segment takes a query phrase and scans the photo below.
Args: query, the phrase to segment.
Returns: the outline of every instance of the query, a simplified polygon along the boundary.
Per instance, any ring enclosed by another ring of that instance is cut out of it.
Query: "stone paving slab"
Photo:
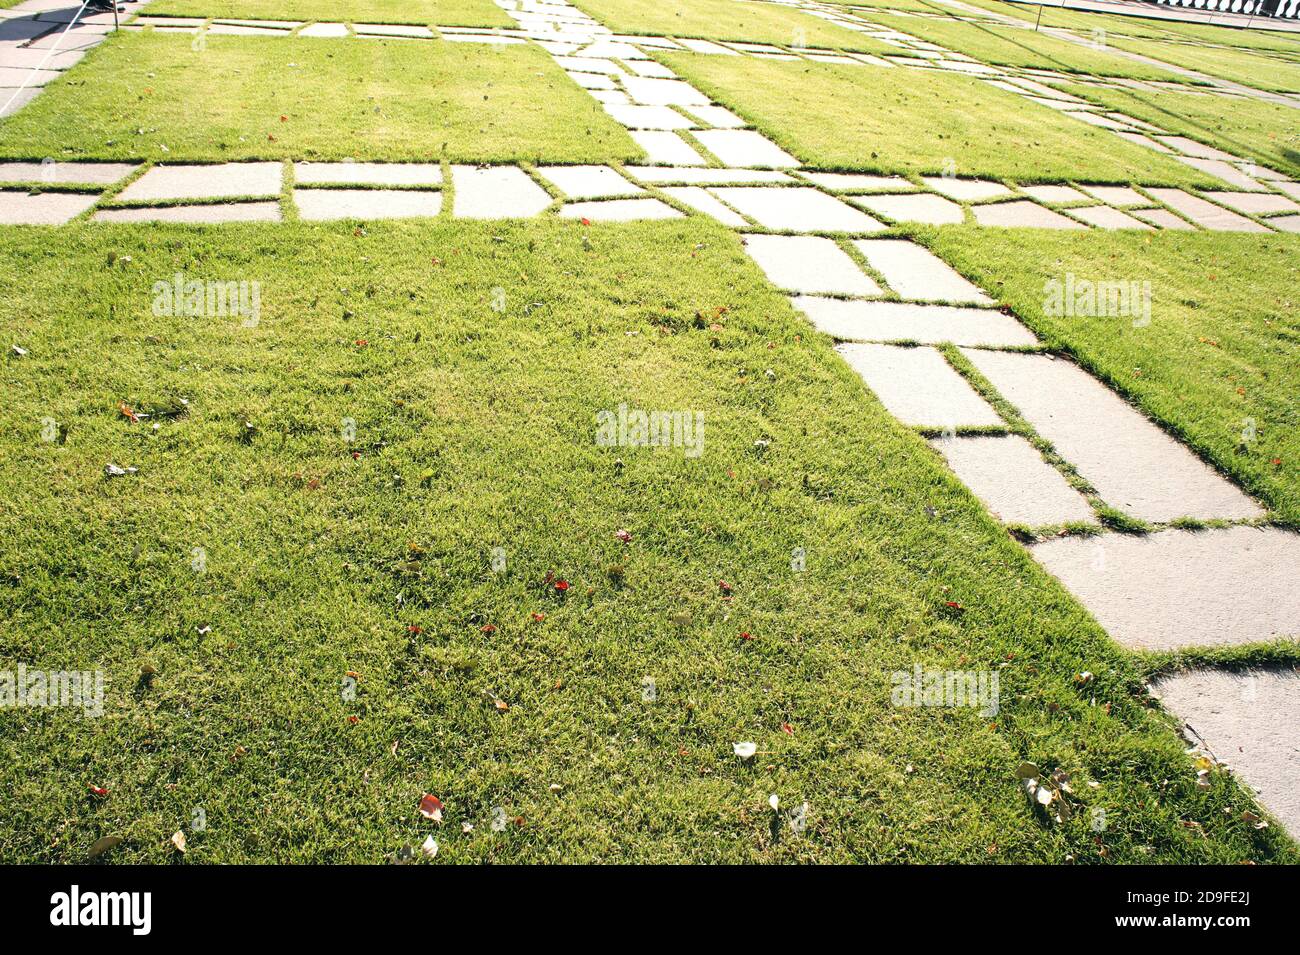
[[[690,145],[674,132],[666,131],[633,130],[629,132],[630,137],[646,152],[649,161],[674,166],[706,166],[706,160]]]
[[[853,245],[901,298],[925,301],[942,301],[967,304],[993,305],[994,300],[923,246],[909,241],[897,239],[856,240]]]
[[[1020,185],[1020,191],[1031,198],[1043,203],[1054,204],[1061,204],[1089,200],[1087,195],[1072,187],[1064,185],[1043,184],[1045,185]]]
[[[1191,737],[1216,760],[1229,766],[1241,781],[1257,793],[1261,804],[1294,835],[1300,834],[1300,737],[1295,728],[1300,725],[1300,676],[1293,669],[1244,671],[1200,670],[1181,672],[1159,678],[1152,684],[1152,692],[1170,712],[1184,722]]]
[[[1007,196],[1013,194],[1009,188],[999,183],[985,180],[940,177],[922,177],[922,181],[930,188],[955,200],[968,202]]]
[[[888,411],[906,425],[946,429],[968,426],[997,426],[1003,423],[996,413],[946,361],[936,349],[924,347],[905,347],[877,344],[846,343],[837,346],[837,350],[862,378]]]
[[[690,107],[684,107],[690,114],[698,119],[703,125],[723,129],[737,129],[745,126],[745,121],[721,106],[694,106]]]
[[[1132,649],[1159,650],[1244,644],[1300,634],[1300,589],[1294,585],[1300,574],[1300,535],[1280,529],[1237,526],[1197,531],[1171,529],[1148,535],[1107,534],[1100,538],[1059,538],[1032,546],[1031,553],[1072,592],[1118,642]]]
[[[684,217],[680,211],[654,198],[574,202],[562,207],[559,214],[564,218],[620,222],[651,219],[658,220]]]
[[[735,51],[716,43],[707,40],[687,38],[678,38],[677,42],[691,51],[699,53],[735,56],[739,54]]]
[[[577,56],[556,56],[553,61],[567,71],[579,73],[604,74],[610,76],[623,75],[627,72],[615,62],[608,60]]]
[[[322,184],[389,185],[422,186],[437,185],[442,182],[442,170],[440,164],[399,163],[322,162],[297,162],[294,167],[294,178],[297,185]]]
[[[853,197],[850,201],[872,212],[900,222],[920,222],[928,224],[958,224],[964,221],[965,213],[961,206],[941,196],[928,193],[914,193],[899,195],[878,195]]]
[[[638,76],[669,79],[676,78],[675,74],[667,67],[655,61],[630,59],[625,61],[628,68]]]
[[[646,105],[679,106],[709,106],[709,100],[705,95],[684,81],[630,76],[624,76],[621,81],[624,88],[635,102]]]
[[[23,87],[41,87],[61,75],[59,70],[0,67],[0,87],[7,90]],[[6,101],[11,94],[6,92],[4,96]]]
[[[676,183],[695,185],[760,184],[793,181],[787,173],[773,170],[722,168],[670,168],[655,166],[625,166],[625,171],[641,181],[657,184]]]
[[[608,76],[601,74],[585,73],[567,70],[566,75],[578,85],[589,90],[615,90],[617,86],[613,79]]]
[[[1255,222],[1207,201],[1178,189],[1168,188],[1150,188],[1148,191],[1159,200],[1187,217],[1204,228],[1217,231],[1268,232],[1265,227]]]
[[[1013,318],[995,310],[884,301],[869,302],[799,295],[791,302],[807,315],[819,330],[843,341],[940,343],[949,342],[964,346],[1013,347],[1033,345],[1037,343],[1032,333]]]
[[[1072,488],[1061,473],[1044,460],[1038,451],[1024,438],[1014,435],[1001,436],[954,436],[930,440],[931,445],[942,454],[953,471],[1002,523],[1037,527],[1075,522],[1096,523],[1096,516],[1084,497]]]
[[[88,209],[97,201],[98,196],[76,193],[45,193],[33,195],[17,191],[0,191],[0,225],[62,225]]]
[[[965,353],[973,364],[1046,440],[1094,486],[1104,501],[1132,517],[1152,522],[1168,522],[1184,516],[1201,519],[1248,519],[1264,515],[1252,500],[1099,381],[1071,362],[1045,355],[971,350]]]
[[[1071,214],[1093,226],[1105,229],[1127,229],[1150,230],[1151,226],[1147,223],[1135,219],[1121,211],[1107,206],[1077,207],[1070,210]]]
[[[378,36],[422,38],[430,38],[434,36],[433,31],[424,26],[385,24],[354,24],[354,28],[358,34]]]
[[[1241,171],[1237,166],[1227,162],[1215,160],[1208,160],[1177,156],[1178,160],[1209,175],[1213,176],[1238,189],[1250,191],[1265,191],[1266,187]]]
[[[630,182],[611,167],[595,165],[574,166],[546,166],[538,168],[538,172],[561,191],[570,199],[577,200],[631,196],[645,192],[642,188]]]
[[[251,203],[216,204],[99,210],[92,218],[97,222],[160,222],[198,224],[215,224],[254,221],[264,222],[281,220],[281,212],[279,202],[250,202]]]
[[[811,236],[755,235],[745,236],[743,240],[747,252],[776,287],[792,292],[873,296],[883,294],[878,285],[831,239]]]
[[[1213,191],[1204,193],[1207,198],[1242,213],[1257,215],[1281,212],[1300,212],[1300,206],[1284,196],[1272,193]]]
[[[86,53],[82,50],[59,50],[55,51],[17,47],[11,47],[6,44],[0,47],[0,67],[20,69],[44,69],[58,71],[66,70],[77,63]]]
[[[1147,209],[1133,210],[1130,214],[1134,217],[1138,218],[1162,229],[1174,231],[1195,231],[1196,227],[1169,211],[1164,209],[1153,208]]]
[[[655,130],[674,130],[695,128],[699,125],[670,107],[636,105],[604,104],[605,111],[616,121],[630,129]]]
[[[19,162],[0,162],[0,182],[15,182],[110,185],[119,181],[139,167],[135,164],[115,163],[68,162],[41,163]]]
[[[1165,134],[1155,136],[1154,138],[1171,148],[1186,155],[1202,159],[1220,160],[1229,161],[1237,158],[1226,152],[1182,136]]]
[[[451,168],[454,192],[453,211],[456,217],[480,219],[509,218],[523,218],[537,215],[551,204],[551,197],[521,170],[513,166],[478,167],[458,165]]]
[[[1300,182],[1280,180],[1273,181],[1273,185],[1278,189],[1286,193],[1296,199],[1300,199]]]
[[[1095,198],[1111,206],[1140,206],[1150,204],[1148,200],[1134,189],[1127,186],[1087,185],[1080,187]]]
[[[433,217],[438,215],[442,206],[442,192],[408,190],[296,189],[293,197],[301,218],[307,220],[360,219],[364,220],[415,217]]]
[[[314,38],[339,38],[349,36],[349,32],[345,24],[337,23],[317,23],[308,26],[299,31],[296,36]]]
[[[974,206],[972,212],[976,220],[980,225],[992,227],[1024,227],[1058,229],[1082,229],[1086,227],[1080,223],[1028,200],[1015,200],[1006,202]]]
[[[885,192],[898,193],[917,188],[912,183],[900,176],[881,176],[862,174],[800,172],[803,177],[814,183],[832,191],[843,192]]]
[[[1269,220],[1271,226],[1285,232],[1294,233],[1300,232],[1300,215],[1291,215],[1274,218]]]
[[[219,198],[278,195],[281,191],[283,172],[279,162],[250,162],[207,165],[154,166],[126,188],[118,197],[121,201],[154,201],[180,199]]]
[[[699,186],[669,186],[662,189],[665,194],[733,228],[742,228],[750,225],[746,220],[715,197],[704,188]]]
[[[714,194],[731,206],[769,229],[803,232],[869,232],[884,229],[883,225],[864,213],[811,187],[721,187],[713,189]]]
[[[751,130],[719,129],[697,131],[694,135],[699,142],[725,164],[731,166],[751,166],[775,168],[790,168],[799,166],[798,161],[760,134]]]

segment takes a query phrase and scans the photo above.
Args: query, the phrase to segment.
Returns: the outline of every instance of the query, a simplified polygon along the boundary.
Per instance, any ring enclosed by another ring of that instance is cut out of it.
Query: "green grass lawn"
[[[143,12],[150,16],[197,16],[269,20],[282,19],[345,22],[464,26],[515,26],[514,21],[491,0],[153,0]]]
[[[1143,79],[1157,79],[1181,82],[1181,77],[1167,70],[1144,65],[1108,52],[1029,30],[991,24],[921,18],[902,18],[879,15],[870,18],[878,23],[990,64]]]
[[[868,12],[873,8],[900,10],[930,13],[949,16],[955,12],[953,8],[928,0],[825,0],[832,5],[851,8],[863,8]]]
[[[146,32],[113,36],[51,85],[28,107],[0,122],[0,156],[26,158],[165,159],[171,162],[245,159],[311,159],[500,161],[521,160],[597,162],[638,157],[642,153],[628,135],[539,48],[531,45],[491,47],[430,41],[340,40],[212,36],[201,50],[192,49],[192,37]]]
[[[770,4],[729,0],[658,0],[648,3],[637,0],[575,0],[575,5],[617,32],[648,35],[659,35],[845,49],[874,53],[899,52],[895,48],[800,11]]]
[[[186,831],[189,862],[375,862],[435,830],[415,812],[424,792],[447,804],[438,861],[1048,861],[1179,862],[1300,861],[1280,827],[1256,830],[1240,818],[1249,800],[1223,771],[1202,791],[1173,723],[1147,704],[1139,669],[981,508],[918,435],[899,426],[748,260],[733,233],[694,218],[678,223],[584,228],[559,222],[242,226],[219,229],[82,226],[0,232],[4,338],[28,350],[0,361],[0,667],[104,668],[105,716],[94,720],[63,709],[15,708],[0,735],[0,782],[8,796],[0,860],[79,862],[100,836],[123,837],[110,862],[165,862],[174,830]],[[922,667],[998,670],[1002,707],[994,718],[970,709],[891,706],[891,672]],[[704,453],[595,445],[595,414],[620,406],[704,414]],[[155,282],[262,281],[260,322],[152,315]],[[1014,776],[1024,759],[1073,775],[1076,813],[1062,824],[1034,814]],[[801,836],[767,807],[773,793],[784,810],[809,804]],[[131,423],[118,406],[183,413]],[[742,741],[759,745],[750,763],[732,755]],[[489,826],[495,806],[511,821],[502,833]],[[1095,808],[1108,811],[1105,833],[1092,831]],[[807,548],[805,570],[790,567],[795,547]],[[108,479],[108,462],[139,472]]]
[[[1137,233],[1051,233],[1041,230],[978,230],[964,227],[925,232],[926,241],[948,260],[990,288],[1050,344],[1068,350],[1221,469],[1267,503],[1281,521],[1300,527],[1300,418],[1295,391],[1300,375],[1300,239],[1293,237],[1171,232],[1148,236]],[[1051,316],[1044,312],[1044,283],[1052,278],[1064,283],[1066,273],[1096,281],[1126,280],[1151,283],[1151,324],[1136,328],[1124,317]],[[1248,419],[1255,421],[1256,440],[1243,441]]]
[[[1152,92],[1108,89],[1088,85],[1066,84],[1062,89],[1105,106],[1216,147],[1243,158],[1250,158],[1291,176],[1300,177],[1300,129],[1297,125],[1297,111],[1293,108],[1260,100],[1217,96],[1190,95],[1171,91]]]
[[[735,111],[806,163],[822,168],[907,173],[941,173],[951,159],[960,175],[1047,181],[1084,178],[1094,182],[1213,182],[1169,158],[969,77],[928,71],[687,54],[661,54],[661,58],[677,72]]]
[[[1187,39],[1240,48],[1300,53],[1300,39],[1295,34],[1263,28],[1257,19],[1255,28],[1245,29],[1127,15],[1116,15],[1032,4],[1009,3],[998,0],[962,0],[968,4],[1032,22],[1038,21],[1041,9],[1040,27],[1060,27],[1090,33],[1094,30],[1103,30],[1108,34],[1159,39]]]
[[[1262,90],[1286,92],[1300,92],[1300,63],[1267,54],[1197,45],[1141,39],[1132,39],[1120,36],[1107,38],[1109,45],[1224,79]]]

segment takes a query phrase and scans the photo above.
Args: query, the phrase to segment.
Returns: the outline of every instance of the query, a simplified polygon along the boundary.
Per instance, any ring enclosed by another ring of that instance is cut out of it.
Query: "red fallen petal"
[[[568,590],[570,586],[569,581],[562,579],[555,581],[554,587],[558,591],[563,592]]]
[[[950,608],[961,610],[965,609],[960,603],[953,601],[945,601],[945,605]]]
[[[412,624],[407,627],[409,633],[416,635],[423,633],[422,627]]]
[[[347,722],[352,725],[359,723],[360,719],[358,716],[352,715],[347,718]]]
[[[89,785],[88,788],[95,796],[106,797],[109,793],[108,789],[92,785]]]
[[[591,226],[591,219],[584,217],[580,220],[582,225],[587,226]]]
[[[535,622],[541,622],[545,620],[545,614],[540,612],[535,612],[531,614],[531,619]]]
[[[614,536],[622,542],[627,543],[631,541],[632,537],[631,533],[625,529],[621,529],[616,531]]]
[[[497,627],[492,624],[485,624],[480,628],[481,632],[488,633],[494,633],[497,631]]]
[[[422,816],[437,822],[442,822],[442,817],[443,803],[436,796],[429,794],[425,794],[422,798],[419,805],[419,811]]]
[[[782,722],[781,727],[782,731],[789,735],[794,735],[794,729],[791,724],[787,722]]]
[[[753,639],[752,635],[746,631],[740,633],[739,638],[745,641],[749,641]]]

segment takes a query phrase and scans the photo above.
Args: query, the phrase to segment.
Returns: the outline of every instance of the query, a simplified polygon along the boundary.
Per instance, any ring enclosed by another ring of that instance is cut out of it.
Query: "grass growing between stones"
[[[196,51],[189,37],[147,32],[113,35],[23,110],[0,123],[0,156],[19,158],[155,159],[173,162],[268,159],[513,161],[600,162],[638,157],[641,151],[624,131],[539,48],[521,45],[485,47],[431,41],[302,39],[212,36]]]
[[[1042,230],[979,230],[961,227],[920,233],[926,242],[956,267],[981,282],[1052,346],[1065,349],[1270,507],[1278,521],[1300,528],[1300,418],[1295,399],[1296,382],[1300,379],[1300,241],[1292,237],[1166,232],[1148,236],[1140,233],[1052,233]],[[1134,327],[1134,317],[1096,309],[1092,315],[1048,315],[1045,282],[1065,283],[1067,274],[1092,282],[1150,282],[1150,325]]]
[[[435,830],[415,812],[426,791],[447,804],[439,861],[1017,861],[1298,862],[1300,854],[1278,827],[1260,831],[1240,820],[1249,798],[1220,771],[1203,792],[1171,722],[1145,701],[1137,667],[982,509],[919,436],[899,426],[751,265],[733,234],[697,220],[594,228],[551,222],[226,227],[67,227],[55,247],[41,229],[0,234],[4,337],[28,350],[0,361],[0,667],[103,668],[107,683],[103,718],[32,707],[6,713],[0,781],[8,795],[1,859],[80,862],[98,837],[122,836],[111,862],[166,861],[173,831],[187,833],[190,861],[375,861]],[[620,406],[703,413],[703,453],[595,445],[595,413]],[[1001,710],[891,706],[891,672],[929,667],[999,673]],[[180,273],[192,281],[262,281],[260,319],[154,315],[155,285]],[[1014,779],[1022,759],[1073,774],[1076,812],[1062,824],[1035,814]],[[785,811],[809,803],[802,836],[767,807],[774,792]],[[742,740],[759,745],[749,763],[732,754]],[[488,824],[497,806],[511,822],[499,833]],[[795,547],[807,548],[805,570],[791,568]],[[108,462],[139,472],[106,478]]]
[[[1082,84],[1057,84],[1063,90],[1096,103],[1223,150],[1238,157],[1253,159],[1275,170],[1300,178],[1300,137],[1296,134],[1297,112],[1295,108],[1255,99],[1193,94],[1108,89]]]
[[[617,32],[636,34],[756,42],[786,45],[835,48],[874,53],[899,53],[898,49],[799,11],[764,3],[739,3],[734,0],[657,0],[652,4],[639,0],[578,0],[573,4]]]
[[[728,106],[805,163],[828,169],[937,174],[954,164],[959,175],[1046,181],[1083,178],[1096,182],[1196,183],[1209,186],[1214,181],[1171,159],[972,78],[920,70],[781,61],[688,54],[658,54],[665,63],[720,102]]]
[[[1300,92],[1300,63],[1261,53],[1180,43],[1121,37],[1112,37],[1107,42],[1118,49],[1126,50],[1220,78],[1263,90],[1285,92]]]
[[[153,0],[144,12],[150,16],[214,17],[271,20],[313,20],[325,22],[346,22],[459,26],[507,27],[515,24],[492,0]]]
[[[1140,79],[1155,79],[1182,82],[1184,78],[1167,70],[1142,64],[1107,52],[1048,35],[1020,28],[962,21],[921,18],[901,18],[875,14],[871,19],[878,23],[990,64],[1014,67],[1033,68]]]

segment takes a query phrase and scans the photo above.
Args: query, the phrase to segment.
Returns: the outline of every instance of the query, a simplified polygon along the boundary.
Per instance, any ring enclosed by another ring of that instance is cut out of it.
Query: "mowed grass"
[[[968,4],[1032,22],[1039,22],[1042,28],[1065,28],[1089,34],[1098,29],[1108,34],[1159,39],[1190,39],[1223,46],[1300,53],[1300,38],[1296,34],[1267,28],[1267,21],[1258,18],[1250,29],[1179,21],[1134,15],[1116,15],[1063,8],[1052,5],[1025,4],[990,0],[963,0]]]
[[[273,20],[283,19],[330,22],[376,23],[460,26],[506,27],[516,25],[503,10],[490,0],[154,0],[144,12],[150,16],[216,17]]]
[[[730,0],[658,0],[651,4],[640,0],[575,0],[575,5],[618,33],[757,42],[785,45],[844,49],[875,53],[897,53],[897,49],[800,11],[771,4]]]
[[[914,17],[901,18],[879,13],[870,17],[874,22],[972,57],[984,63],[1013,67],[1045,69],[1105,76],[1185,82],[1183,78],[1169,70],[1149,66],[1077,43],[1026,29],[982,23]]]
[[[1079,84],[1059,84],[1062,89],[1075,95],[1223,150],[1242,158],[1250,158],[1278,171],[1300,178],[1300,132],[1295,108],[1261,100],[1165,91],[1155,92],[1111,89]]]
[[[697,220],[589,228],[556,222],[237,226],[219,230],[73,226],[58,233],[16,228],[0,236],[4,339],[28,350],[0,361],[0,668],[104,669],[107,685],[103,718],[38,707],[9,710],[0,740],[0,783],[8,797],[0,860],[80,862],[100,836],[123,837],[106,861],[165,862],[175,830],[188,835],[187,862],[372,862],[436,834],[439,861],[818,861],[1223,862],[1300,860],[1279,826],[1257,831],[1240,818],[1250,799],[1224,772],[1203,792],[1174,725],[1145,698],[1140,671],[949,474],[922,438],[896,424],[820,337],[763,281],[731,232]],[[596,445],[596,413],[623,405],[703,414],[703,453]],[[891,706],[892,672],[922,667],[999,673],[1001,710]],[[154,284],[187,280],[262,281],[260,322],[153,315]],[[1062,824],[1035,814],[1014,777],[1023,759],[1073,775],[1076,813]],[[424,792],[446,803],[446,826],[434,827],[415,811]],[[801,836],[767,806],[775,792],[784,812],[809,804]],[[745,740],[760,750],[750,763],[732,753]],[[1107,809],[1107,831],[1093,832],[1092,809]],[[489,825],[498,806],[510,823],[499,833]],[[109,479],[108,462],[139,472]]]
[[[1148,236],[1137,233],[1050,233],[1043,230],[978,230],[966,227],[925,232],[926,241],[950,262],[991,289],[1053,347],[1064,348],[1264,502],[1282,522],[1300,528],[1300,407],[1295,399],[1300,370],[1300,240],[1295,237],[1166,232]],[[1044,309],[1046,281],[1064,282],[1068,272],[1077,280],[1151,282],[1151,322],[1134,328],[1132,316],[1048,315]]]
[[[930,71],[687,54],[658,54],[672,69],[735,111],[805,163],[825,169],[937,174],[954,164],[959,175],[1013,178],[1028,182],[1085,179],[1092,182],[1211,183],[1205,176],[1157,153],[972,78]]]
[[[1118,49],[1126,50],[1209,75],[1266,91],[1300,92],[1300,63],[1269,54],[1191,44],[1122,37],[1110,37],[1107,42]]]
[[[192,37],[146,32],[114,35],[56,81],[32,105],[0,122],[0,155],[19,158],[165,159],[171,162],[297,158],[304,159],[412,160],[601,162],[639,157],[641,151],[626,133],[540,49],[532,45],[486,46],[445,42],[212,36],[201,49],[192,48]]]

